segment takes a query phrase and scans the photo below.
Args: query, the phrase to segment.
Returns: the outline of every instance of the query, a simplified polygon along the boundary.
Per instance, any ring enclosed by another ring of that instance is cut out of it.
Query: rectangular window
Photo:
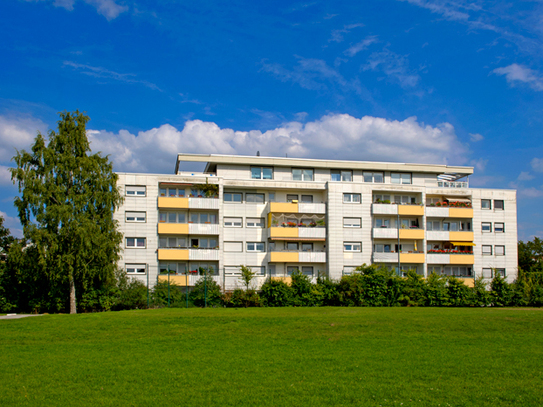
[[[126,212],[126,222],[145,222],[146,220],[146,212]]]
[[[242,252],[243,250],[243,246],[242,242],[226,242],[225,240],[224,245],[224,251],[227,252]]]
[[[493,277],[498,276],[498,275],[505,279],[506,275],[506,271],[505,268],[497,268],[493,270]]]
[[[361,218],[343,218],[343,227],[346,228],[360,228],[361,226]]]
[[[292,178],[293,180],[306,181],[313,181],[313,169],[299,169],[293,168],[292,171]]]
[[[270,265],[269,263],[268,268],[270,276],[275,276],[276,274],[276,269],[275,265]]]
[[[391,245],[389,244],[375,244],[374,247],[374,252],[383,253],[390,253],[391,251]]]
[[[491,268],[483,268],[482,270],[482,274],[483,278],[492,278],[493,273]]]
[[[313,243],[302,243],[301,248],[302,246],[302,251],[306,252],[310,252],[313,251]]]
[[[344,193],[343,196],[343,202],[346,203],[361,203],[361,194],[357,193]]]
[[[225,217],[224,220],[224,226],[227,227],[242,227],[242,218],[240,217]]]
[[[337,181],[352,182],[352,171],[348,170],[331,170],[331,181]]]
[[[383,183],[384,181],[384,177],[382,172],[364,172],[363,174],[364,182],[371,183]]]
[[[251,167],[251,178],[254,179],[273,179],[273,168],[271,167]]]
[[[246,203],[265,203],[265,194],[255,193],[247,193],[246,196]]]
[[[264,242],[247,242],[247,252],[264,252],[265,250],[265,246]]]
[[[241,270],[239,266],[225,266],[224,268],[224,272],[226,276],[232,276],[241,275]]]
[[[303,274],[307,276],[313,276],[313,267],[311,266],[302,266],[302,274]]]
[[[490,245],[482,245],[482,254],[485,255],[492,255],[492,246]]]
[[[273,192],[269,192],[268,195],[269,201],[271,202],[275,202],[275,193]]]
[[[376,218],[375,221],[375,227],[378,228],[389,228],[390,226],[390,219],[384,219]]]
[[[498,256],[504,256],[505,254],[505,246],[501,245],[496,245],[495,248],[495,255]]]
[[[146,264],[127,264],[125,265],[126,273],[129,274],[146,274]]]
[[[482,199],[481,202],[481,207],[482,209],[486,209],[490,210],[491,208],[491,200],[487,199]]]
[[[504,210],[504,201],[502,200],[494,200],[494,209],[495,211],[500,210]]]
[[[358,266],[344,266],[343,270],[343,274],[345,275],[349,275],[353,274],[356,270],[356,267]]]
[[[145,238],[126,237],[126,247],[129,248],[145,248],[146,246],[146,238]]]
[[[295,201],[298,201],[298,195],[294,194],[287,194],[287,202],[291,203]]]
[[[296,242],[288,242],[287,245],[287,250],[290,251],[298,251],[298,243]]]
[[[487,233],[492,232],[492,226],[490,222],[482,222],[482,232],[486,232]]]
[[[146,196],[146,187],[144,186],[126,186],[126,196],[137,196],[142,197]]]
[[[361,252],[361,242],[344,242],[344,251],[347,252]]]
[[[504,223],[495,223],[494,226],[494,232],[497,233],[504,233]]]
[[[242,201],[242,193],[226,192],[223,194],[223,198],[224,202],[228,202],[241,203]]]
[[[313,203],[313,195],[301,195],[301,202],[304,203]]]
[[[246,221],[247,227],[258,228],[264,228],[264,218],[247,218]]]
[[[299,271],[299,267],[295,266],[287,266],[287,275],[289,275],[290,276],[293,272],[298,271]]]
[[[391,173],[391,183],[396,184],[411,184],[412,180],[411,173]]]
[[[159,187],[159,196],[163,197],[167,196],[167,188],[165,188],[161,187],[160,189]]]

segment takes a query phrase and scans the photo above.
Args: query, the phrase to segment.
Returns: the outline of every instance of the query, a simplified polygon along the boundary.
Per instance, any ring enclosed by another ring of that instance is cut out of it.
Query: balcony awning
[[[303,237],[305,238],[297,237],[271,237],[270,239],[273,241],[322,241],[326,241],[326,239],[325,238],[321,238]]]
[[[458,202],[467,203],[471,203],[471,200],[469,199],[464,198],[450,197],[445,197],[444,199],[450,202]]]
[[[471,242],[450,242],[452,245],[457,246],[475,246],[477,245]]]

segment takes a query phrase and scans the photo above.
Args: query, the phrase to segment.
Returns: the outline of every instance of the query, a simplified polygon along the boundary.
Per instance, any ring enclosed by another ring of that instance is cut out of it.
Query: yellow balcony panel
[[[471,208],[449,208],[449,217],[460,218],[473,218],[473,209]]]
[[[422,240],[424,239],[424,235],[425,231],[422,229],[400,229],[399,231],[399,235],[400,239],[405,239]]]
[[[451,231],[450,233],[449,231],[449,239],[450,241],[459,242],[473,242],[474,238],[474,236],[473,232],[462,232],[454,231],[456,232]]]
[[[271,252],[270,259],[271,262],[297,262],[299,261],[299,257],[298,252]]]
[[[171,209],[188,209],[189,207],[189,199],[187,198],[171,197],[159,197],[158,200],[158,208]]]
[[[180,234],[185,235],[189,234],[189,228],[188,224],[163,223],[159,223],[158,226],[158,233],[161,234]]]
[[[189,276],[181,275],[170,275],[170,284],[173,285],[183,286],[190,285]],[[158,275],[158,281],[161,282],[167,282],[168,280],[168,275]]]
[[[284,227],[273,227],[271,228],[270,229],[270,236],[271,238],[284,237],[295,238],[299,236],[298,230],[300,229],[296,228]]]
[[[290,286],[292,281],[292,278],[290,277],[271,277],[272,280],[277,281],[282,281],[288,285]]]
[[[296,203],[287,203],[271,202],[270,205],[270,212],[275,213],[298,213],[298,204]]]
[[[425,257],[424,253],[400,253],[400,262],[403,263],[411,263],[420,264],[425,262]]]
[[[451,254],[450,257],[450,264],[467,265],[473,265],[474,263],[474,257],[473,255]]]
[[[424,214],[424,206],[416,205],[398,205],[398,214],[401,215],[419,216],[423,216]]]
[[[158,249],[158,260],[189,260],[189,250],[179,249]]]

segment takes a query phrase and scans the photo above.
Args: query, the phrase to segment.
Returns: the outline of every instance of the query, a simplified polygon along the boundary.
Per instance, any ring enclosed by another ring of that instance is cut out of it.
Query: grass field
[[[281,308],[274,309],[181,309],[115,312],[78,315],[52,315],[14,320],[0,320],[0,406],[25,405],[139,405],[222,406],[326,406],[356,405],[381,406],[543,406],[543,309],[337,308]]]

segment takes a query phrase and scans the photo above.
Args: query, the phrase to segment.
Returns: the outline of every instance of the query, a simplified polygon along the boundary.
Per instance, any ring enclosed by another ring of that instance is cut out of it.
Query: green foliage
[[[222,305],[222,300],[221,287],[213,279],[207,270],[204,271],[201,267],[200,271],[203,275],[196,283],[189,295],[190,301],[197,307],[217,307]]]
[[[473,295],[471,305],[478,306],[482,307],[490,305],[491,301],[490,293],[488,290],[488,284],[484,280],[482,276],[474,280]]]
[[[254,290],[247,290],[235,289],[233,292],[225,294],[223,297],[223,302],[226,307],[232,307],[237,308],[246,307],[259,307],[261,304],[260,295]]]
[[[445,277],[440,276],[435,273],[431,273],[426,280],[425,290],[426,306],[446,306],[450,305],[449,294],[447,287],[447,281]]]
[[[242,281],[246,288],[246,290],[249,290],[249,287],[252,280],[256,274],[257,273],[253,272],[251,268],[246,266],[241,265],[240,267],[241,271],[241,275],[240,280]]]
[[[449,276],[446,281],[447,281],[447,290],[449,301],[449,305],[458,307],[462,306],[466,306],[471,304],[471,298],[472,290],[461,280],[452,276]]]
[[[313,290],[312,291],[313,286],[308,276],[304,275],[300,270],[297,269],[292,272],[291,277],[291,285],[290,285],[293,296],[292,305],[297,306],[312,306],[317,305]]]
[[[507,306],[511,305],[513,295],[513,291],[512,286],[503,278],[498,274],[492,279],[491,286],[491,297],[492,305],[500,307]]]
[[[14,198],[26,240],[35,248],[35,263],[25,272],[44,276],[32,276],[37,280],[48,280],[49,295],[63,295],[65,298],[50,298],[40,297],[21,305],[25,307],[63,308],[69,305],[70,313],[76,313],[76,288],[82,289],[81,296],[88,289],[102,291],[104,287],[91,285],[96,283],[108,285],[113,280],[119,253],[122,236],[117,230],[117,225],[112,214],[122,201],[116,185],[117,178],[107,157],[103,157],[99,154],[90,154],[90,147],[86,134],[86,124],[89,118],[80,112],[61,112],[57,132],[49,131],[48,142],[39,132],[30,153],[21,149],[14,158],[17,167],[11,170],[13,182],[18,184],[20,196]],[[95,298],[97,294],[88,293],[86,298]],[[41,304],[31,304],[36,300]]]
[[[293,305],[293,299],[294,293],[291,287],[284,282],[279,280],[275,280],[270,278],[262,285],[261,290],[260,296],[262,301],[262,306],[273,307],[282,307],[289,306]]]
[[[312,292],[315,299],[316,305],[323,306],[336,306],[340,305],[338,291],[338,283],[332,280],[327,277],[323,277],[319,276],[317,279],[317,283],[312,287]]]
[[[425,289],[425,281],[423,277],[419,275],[413,270],[409,270],[407,273],[407,277],[404,282],[403,287],[402,293],[400,299],[400,304],[407,306],[424,306],[426,302]]]
[[[168,307],[168,297],[170,300],[170,307],[177,308],[182,307],[180,308],[186,307],[186,287],[171,283],[168,289],[168,281],[158,281],[154,287],[151,294],[152,305],[155,307]],[[192,303],[190,293],[189,294],[189,306],[194,306]]]

